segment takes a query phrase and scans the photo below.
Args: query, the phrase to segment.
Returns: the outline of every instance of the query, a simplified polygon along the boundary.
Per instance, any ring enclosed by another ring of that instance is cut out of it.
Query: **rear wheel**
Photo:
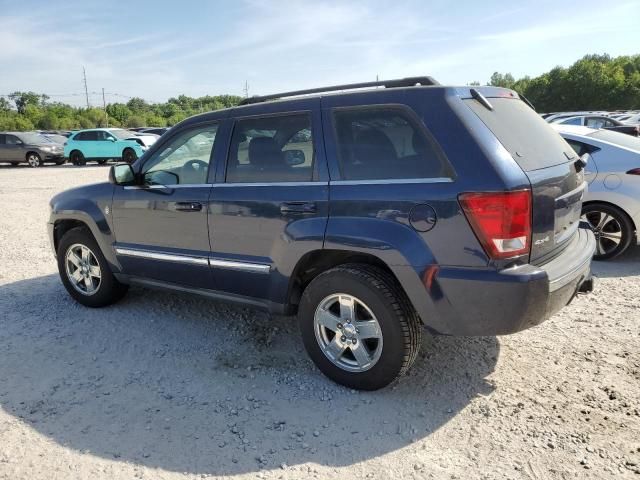
[[[39,154],[38,154],[34,152],[29,152],[27,155],[26,160],[30,167],[38,167],[42,166],[42,160]]]
[[[122,154],[122,160],[127,163],[131,164],[132,163],[137,159],[137,155],[135,151],[134,150],[130,148],[125,148]]]
[[[406,296],[393,277],[382,269],[368,265],[348,264],[330,270],[316,277],[306,288],[300,303],[298,316],[305,348],[317,367],[327,376],[336,382],[351,388],[366,390],[375,390],[386,386],[409,369],[417,355],[421,340],[421,329],[420,320]]]
[[[628,248],[632,241],[634,233],[633,226],[630,219],[623,211],[616,207],[606,204],[594,203],[583,206],[582,213],[582,218],[588,222],[593,229],[596,239],[596,252],[594,255],[594,260],[605,260],[613,258],[621,254]]]
[[[60,241],[57,252],[59,274],[64,285],[69,294],[78,302],[89,307],[103,307],[116,302],[122,298],[127,291],[128,286],[121,283],[114,277],[110,267],[93,236],[86,228],[79,227],[68,231]]]
[[[71,163],[77,166],[82,166],[86,165],[86,160],[84,156],[80,151],[76,150],[72,151],[69,158],[70,158]]]

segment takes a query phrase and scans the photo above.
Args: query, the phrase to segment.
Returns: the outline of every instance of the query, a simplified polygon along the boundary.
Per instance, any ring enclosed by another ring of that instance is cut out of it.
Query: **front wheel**
[[[135,151],[134,150],[130,148],[125,148],[122,154],[122,160],[127,163],[131,164],[137,159],[137,155]]]
[[[309,355],[319,369],[334,381],[351,388],[363,390],[375,390],[386,386],[408,370],[416,358],[421,341],[421,330],[420,320],[405,294],[394,278],[384,270],[369,265],[347,264],[322,273],[306,287],[300,303],[298,317],[304,344]]]
[[[594,260],[605,260],[613,258],[621,254],[628,248],[632,241],[634,233],[633,226],[628,216],[620,209],[611,205],[596,203],[583,206],[582,213],[582,218],[589,223],[594,233],[596,240],[596,251],[594,255]]]
[[[26,159],[29,166],[34,168],[42,166],[42,160],[40,156],[36,153],[32,152],[28,154]]]
[[[86,165],[86,160],[84,156],[80,151],[75,150],[73,151],[72,151],[69,158],[72,163],[73,164],[77,166],[82,166]]]
[[[114,276],[109,265],[92,235],[86,228],[79,227],[70,230],[61,238],[57,251],[57,257],[59,273],[63,284],[68,292],[77,302],[89,307],[103,307],[116,302],[122,298],[127,291],[128,286],[119,282]]]

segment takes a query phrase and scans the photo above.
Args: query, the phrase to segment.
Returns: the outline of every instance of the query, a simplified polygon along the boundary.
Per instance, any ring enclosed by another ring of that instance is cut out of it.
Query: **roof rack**
[[[407,87],[419,85],[424,86],[441,85],[436,80],[429,76],[423,76],[419,77],[412,77],[400,79],[367,82],[339,85],[310,89],[293,91],[275,94],[260,96],[255,96],[247,98],[241,101],[238,105],[245,105],[259,103],[281,98],[320,93],[382,86],[386,88],[390,88]]]

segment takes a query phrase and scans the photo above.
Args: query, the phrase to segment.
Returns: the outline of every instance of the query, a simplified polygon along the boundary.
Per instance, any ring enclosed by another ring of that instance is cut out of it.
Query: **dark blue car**
[[[416,358],[423,328],[446,335],[503,335],[539,324],[571,301],[579,291],[591,291],[590,261],[595,249],[594,235],[580,223],[581,204],[585,192],[584,161],[515,92],[501,88],[440,86],[428,76],[395,81],[342,86],[247,99],[244,105],[192,117],[175,126],[132,165],[112,166],[109,182],[64,191],[52,199],[49,229],[63,284],[74,299],[89,307],[103,307],[121,299],[130,284],[192,292],[263,308],[278,314],[297,314],[305,347],[320,370],[339,383],[358,389],[378,389],[405,372]]]

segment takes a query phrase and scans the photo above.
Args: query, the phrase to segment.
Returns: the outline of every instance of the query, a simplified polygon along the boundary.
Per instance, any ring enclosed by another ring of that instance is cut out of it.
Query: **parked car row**
[[[48,163],[63,164],[68,160],[75,165],[85,165],[87,161],[95,161],[100,164],[112,159],[132,163],[158,139],[159,135],[150,131],[138,132],[117,128],[102,128],[69,132],[57,131],[18,132],[0,132],[0,163],[7,163],[15,165],[25,163],[32,167],[38,167]]]
[[[583,126],[598,129],[605,129],[627,134],[638,137],[640,134],[640,114],[632,112],[622,114],[613,112],[598,112],[591,111],[587,112],[567,112],[548,114],[541,114],[548,123],[578,126]]]

